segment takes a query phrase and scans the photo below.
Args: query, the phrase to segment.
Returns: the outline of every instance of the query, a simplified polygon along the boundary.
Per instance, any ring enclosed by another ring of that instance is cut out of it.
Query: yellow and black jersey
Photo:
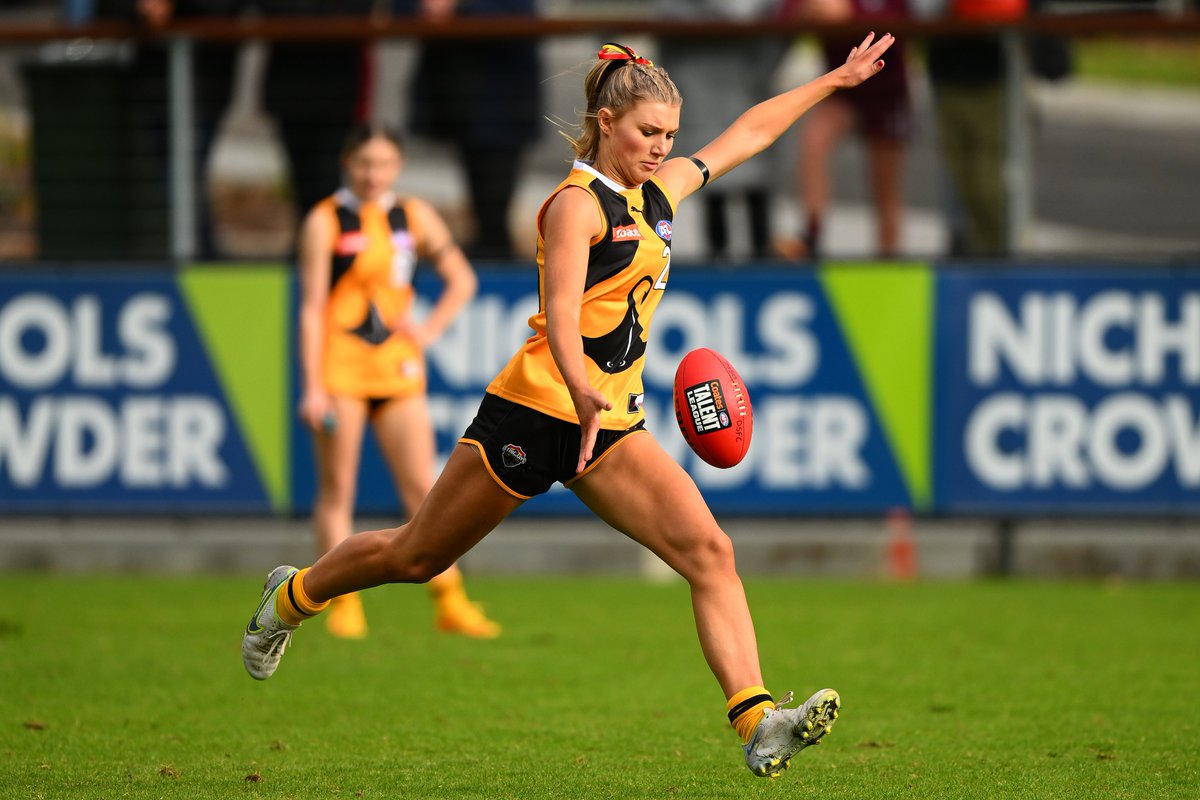
[[[624,188],[583,162],[576,161],[570,174],[547,199],[538,214],[539,312],[528,320],[534,333],[488,387],[488,392],[563,420],[579,423],[571,398],[551,353],[546,331],[545,294],[545,245],[542,228],[545,212],[556,195],[569,186],[581,187],[594,197],[604,222],[603,232],[591,241],[580,322],[588,381],[612,403],[612,409],[601,414],[601,428],[622,431],[642,421],[642,374],[648,328],[668,278],[674,202],[656,177],[636,188]]]
[[[412,283],[421,231],[414,229],[408,202],[389,195],[379,202],[364,202],[345,188],[318,204],[318,212],[333,215],[337,231],[331,256],[330,289],[327,302],[322,375],[327,392],[338,395],[379,398],[411,394],[425,389],[425,367],[420,347],[394,329],[410,313],[413,297]]]

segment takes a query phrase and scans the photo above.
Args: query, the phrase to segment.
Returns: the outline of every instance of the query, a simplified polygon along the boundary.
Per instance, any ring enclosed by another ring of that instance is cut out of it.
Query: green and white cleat
[[[289,624],[278,618],[275,609],[276,594],[289,577],[300,570],[291,566],[279,566],[270,572],[265,583],[261,599],[243,634],[242,651],[244,665],[248,673],[257,680],[265,680],[274,673],[290,640],[292,632],[299,626]]]
[[[747,767],[758,777],[774,777],[790,766],[790,759],[799,751],[809,746],[819,744],[824,736],[831,732],[833,724],[838,716],[841,704],[840,696],[835,690],[826,688],[816,692],[799,708],[787,709],[781,708],[793,700],[793,693],[789,691],[773,709],[767,709],[764,717],[759,723],[749,743],[744,746]]]

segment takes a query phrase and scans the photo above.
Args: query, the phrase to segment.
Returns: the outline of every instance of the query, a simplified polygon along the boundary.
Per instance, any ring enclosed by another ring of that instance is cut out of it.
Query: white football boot
[[[279,566],[270,572],[265,583],[261,599],[244,632],[242,644],[243,662],[248,673],[257,680],[265,680],[274,673],[290,640],[292,632],[299,626],[287,624],[276,615],[276,595],[288,578],[300,570],[291,566]]]
[[[781,771],[790,767],[790,759],[798,752],[808,746],[819,744],[824,736],[831,732],[834,721],[838,717],[841,701],[837,691],[827,688],[816,692],[800,708],[787,709],[781,708],[794,699],[790,690],[773,709],[766,709],[764,717],[758,724],[749,743],[744,745],[747,766],[756,775],[762,777],[775,777]]]

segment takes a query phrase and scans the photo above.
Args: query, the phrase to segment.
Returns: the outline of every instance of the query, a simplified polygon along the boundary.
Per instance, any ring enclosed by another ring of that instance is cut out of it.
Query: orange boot
[[[333,598],[326,615],[326,625],[329,632],[336,637],[350,639],[361,639],[366,637],[368,630],[362,605],[358,592],[348,594]]]
[[[501,632],[501,625],[487,618],[480,605],[469,600],[464,590],[461,573],[455,565],[430,581],[429,586],[434,599],[436,615],[435,624],[438,630],[449,633],[455,633],[475,638],[497,638]]]

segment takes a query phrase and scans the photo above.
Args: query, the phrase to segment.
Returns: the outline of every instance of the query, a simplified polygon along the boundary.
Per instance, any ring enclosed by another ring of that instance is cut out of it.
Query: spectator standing
[[[932,39],[926,46],[927,66],[934,95],[940,138],[956,204],[950,205],[951,255],[993,257],[1009,255],[1009,212],[1011,187],[1007,182],[1010,126],[1007,118],[1008,62],[1003,41],[995,33],[975,36]],[[1034,35],[1023,42],[1033,76],[1047,80],[1062,80],[1072,69],[1070,49],[1064,39],[1049,35]],[[949,11],[959,18],[1004,22],[1021,18],[1030,7],[1035,10],[1043,4],[1040,0],[953,0]]]
[[[301,214],[327,196],[329,187],[341,184],[340,157],[345,132],[366,116],[365,84],[369,65],[367,46],[361,41],[330,41],[272,40],[262,90],[264,110],[274,119],[290,170],[293,202]],[[232,97],[233,77],[239,45],[208,41],[197,49],[197,75],[219,76],[219,87],[212,88],[213,99],[198,105],[200,158],[205,161],[212,148],[220,120]],[[337,17],[367,17],[373,9],[372,0],[231,0],[235,13],[255,12],[269,19]],[[210,258],[220,255],[205,191],[201,204],[201,256]]]
[[[718,136],[732,121],[733,110],[748,108],[771,95],[771,79],[782,58],[787,44],[778,39],[695,40],[683,38],[664,38],[659,44],[663,63],[669,65],[672,78],[688,102],[683,106],[678,146],[690,153]],[[742,165],[738,171],[724,176],[701,197],[708,251],[715,260],[730,257],[730,201],[744,199],[752,257],[760,260],[772,256],[770,227],[772,159],[765,154]],[[746,22],[775,16],[779,9],[779,0],[657,0],[660,17],[668,19]]]
[[[870,187],[877,224],[876,251],[881,258],[896,257],[900,246],[903,205],[902,181],[905,150],[912,125],[905,47],[900,41],[890,50],[889,67],[873,80],[839,94],[814,109],[802,129],[797,180],[807,220],[802,235],[803,247],[794,254],[803,258],[818,258],[822,253],[822,234],[831,196],[830,160],[835,150],[848,133],[857,132],[864,138],[868,155]],[[786,11],[814,21],[882,23],[908,16],[907,0],[790,0]],[[855,44],[853,37],[833,36],[820,40],[825,72],[834,69],[844,61],[844,54]]]
[[[951,255],[995,257],[1007,254],[1008,190],[1004,177],[1008,146],[1006,124],[1006,60],[1002,41],[995,32],[976,35],[933,38],[926,43],[926,63],[933,93],[938,128],[954,201],[950,203]],[[985,19],[998,22],[1024,15],[1027,0],[949,0],[948,13],[962,19]]]
[[[951,255],[996,257],[1006,254],[1007,194],[1004,177],[1007,142],[1005,122],[1005,61],[1001,42],[994,34],[974,37],[934,39],[928,42],[926,53],[927,67],[934,95],[936,116],[943,154],[957,202],[957,209],[951,213]]]
[[[271,43],[263,90],[265,110],[274,118],[291,171],[294,203],[302,210],[310,208],[326,196],[330,186],[340,185],[340,154],[345,131],[366,115],[364,88],[368,63],[364,43],[357,41],[298,41],[278,40]],[[202,259],[220,256],[212,221],[204,176],[221,117],[230,104],[240,42],[200,41],[194,49],[195,114],[196,118],[199,254]],[[368,17],[374,7],[372,0],[101,0],[107,2],[134,4],[145,23],[158,28],[175,19],[224,17],[231,20],[250,10],[268,18]]]
[[[34,117],[34,170],[37,189],[39,249],[42,257],[92,260],[135,259],[162,260],[169,257],[168,76],[167,50],[161,41],[148,39],[119,42],[82,40],[71,47],[75,55],[27,64],[25,71]],[[190,18],[228,16],[237,4],[232,0],[71,0],[63,2],[63,20],[74,26],[95,20],[131,22],[154,29],[166,25],[176,11]],[[195,102],[199,119],[218,114],[227,99],[232,75],[231,58],[215,59],[195,71]]]
[[[327,195],[329,187],[341,184],[340,159],[345,131],[367,116],[365,93],[369,64],[367,47],[362,41],[276,41],[272,43],[263,93],[265,109],[275,118],[291,168],[295,202],[301,210],[309,209]],[[257,0],[245,4],[269,18],[355,17],[368,18],[374,7],[373,0]]]
[[[467,249],[473,259],[512,259],[515,254],[509,226],[509,212],[525,150],[539,136],[541,116],[541,64],[538,39],[519,37],[501,40],[436,39],[423,42],[413,82],[411,130],[418,135],[454,145],[460,156],[466,175],[475,230]],[[536,0],[395,0],[394,11],[401,16],[421,15],[429,19],[449,21],[456,17],[535,17]]]

